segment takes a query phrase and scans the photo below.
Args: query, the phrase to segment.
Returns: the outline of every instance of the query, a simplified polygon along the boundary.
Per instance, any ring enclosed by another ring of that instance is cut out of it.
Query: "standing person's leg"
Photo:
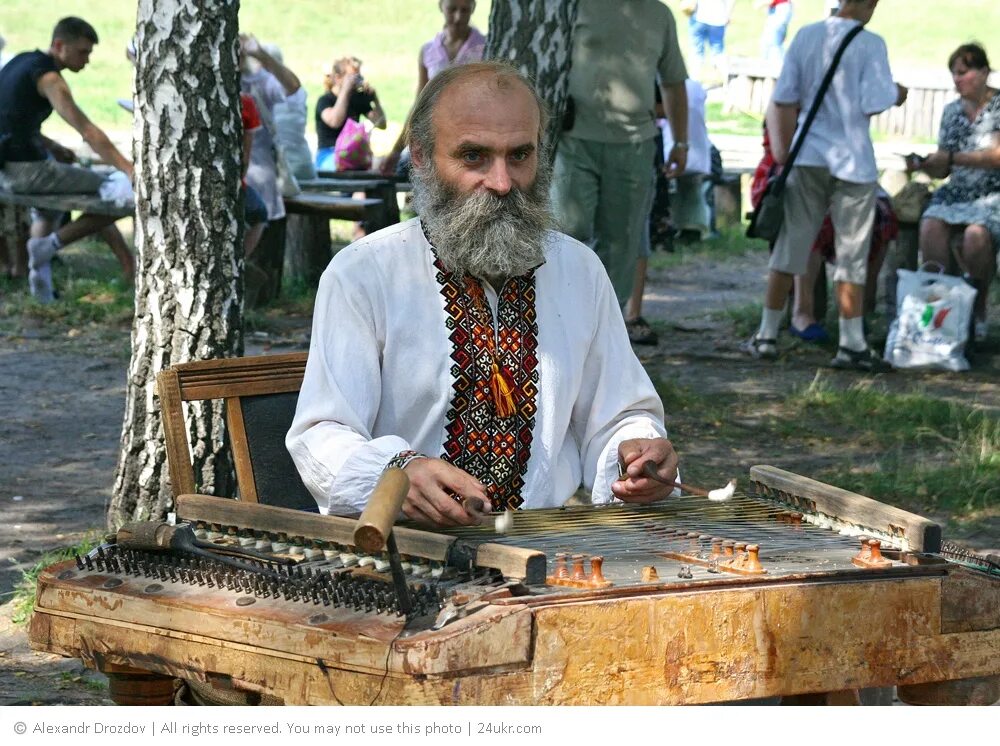
[[[689,29],[692,47],[694,54],[694,64],[692,74],[693,79],[699,79],[704,70],[706,58],[706,47],[708,43],[708,26],[695,20],[692,15],[689,25]]]
[[[594,220],[601,181],[600,165],[595,156],[595,150],[599,144],[564,135],[560,140],[554,165],[551,190],[552,208],[559,229],[581,242],[590,243],[594,237]]]
[[[642,316],[642,304],[649,257],[652,253],[651,236],[652,207],[655,190],[656,173],[651,174],[651,186],[647,200],[646,219],[640,242],[639,257],[637,261],[633,288],[627,305],[624,314],[630,341],[635,344],[646,344],[653,345],[658,342],[658,336]]]
[[[810,250],[808,260],[807,270],[805,274],[794,276],[794,297],[790,330],[792,334],[808,341],[825,341],[829,338],[816,316],[814,289],[824,261],[823,255],[818,251]]]
[[[653,185],[650,175],[650,167],[653,162],[654,142],[652,138],[640,143],[600,144],[602,151],[600,192],[594,222],[594,247],[607,269],[619,303],[624,309],[632,292],[642,237],[649,213],[648,207]]]
[[[839,310],[839,350],[831,364],[838,367],[874,370],[880,367],[881,360],[872,354],[866,341],[863,327],[864,295],[868,266],[868,258],[875,215],[876,183],[860,184],[836,180],[830,207],[830,214],[836,237],[836,269],[833,276]]]
[[[828,203],[832,180],[826,169],[814,167],[792,167],[783,194],[785,218],[770,258],[768,279],[760,325],[757,332],[741,349],[754,357],[772,359],[778,355],[776,345],[778,331],[794,276],[806,274],[810,249],[822,224]]]
[[[727,77],[728,68],[725,51],[725,26],[708,26],[708,40],[712,55],[712,63],[724,83]]]

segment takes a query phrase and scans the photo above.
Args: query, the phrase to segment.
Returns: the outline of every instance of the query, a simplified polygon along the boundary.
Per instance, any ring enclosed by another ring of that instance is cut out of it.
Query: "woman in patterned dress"
[[[978,291],[975,306],[974,336],[978,342],[986,338],[986,309],[989,287],[997,269],[997,251],[1000,247],[1000,94],[987,83],[990,67],[984,48],[977,44],[964,44],[949,57],[949,67],[960,98],[945,107],[940,128],[938,150],[924,159],[914,158],[908,164],[909,170],[920,170],[936,178],[949,177],[947,183],[937,189],[922,217],[919,241],[923,261],[936,262],[951,272],[970,276]],[[960,236],[953,247],[951,238]]]

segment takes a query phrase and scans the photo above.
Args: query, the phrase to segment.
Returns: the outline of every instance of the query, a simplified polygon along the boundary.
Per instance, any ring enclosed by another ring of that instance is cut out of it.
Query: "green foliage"
[[[753,252],[762,252],[767,250],[767,243],[758,239],[748,239],[745,235],[745,227],[741,225],[723,227],[717,234],[704,240],[688,244],[676,244],[673,252],[656,251],[649,257],[648,264],[649,268],[654,271],[674,268],[691,261],[718,260],[733,257],[740,257]]]
[[[359,3],[346,0],[298,0],[277,5],[269,0],[241,0],[240,28],[282,48],[287,65],[300,77],[313,104],[322,92],[323,70],[338,56],[356,55],[364,61],[363,73],[376,86],[390,122],[389,133],[376,132],[375,151],[385,150],[401,126],[413,100],[417,75],[417,57],[420,45],[441,28],[441,16],[435,0],[368,0]],[[131,129],[131,116],[117,105],[116,99],[131,97],[131,70],[123,52],[135,28],[136,2],[123,0],[76,0],[71,8],[58,0],[6,0],[0,4],[0,32],[7,38],[7,53],[47,47],[52,27],[59,18],[71,12],[93,23],[101,40],[86,71],[68,77],[76,99],[88,115],[102,127],[118,131]],[[958,44],[982,37],[984,29],[1000,28],[1000,5],[991,0],[965,0],[961,13],[948,13],[941,4],[908,0],[882,0],[869,27],[886,39],[894,70],[905,82],[908,72],[914,69],[944,72],[947,56]],[[726,36],[727,53],[734,57],[756,57],[765,15],[750,2],[738,2]],[[825,0],[796,0],[789,40],[799,27],[824,16]],[[689,34],[677,0],[666,0],[676,19],[683,53],[691,61]],[[490,11],[490,0],[479,0],[472,22],[485,33]],[[751,126],[752,118],[734,117],[721,120],[722,131],[742,132]],[[67,131],[53,122],[54,135]]]
[[[268,0],[242,0],[240,10],[240,30],[255,34],[262,42],[277,44],[282,50],[285,63],[297,74],[306,89],[310,106],[323,94],[323,74],[337,57],[353,55],[363,59],[363,76],[375,86],[394,132],[374,134],[376,152],[387,150],[403,124],[416,90],[419,47],[442,28],[442,17],[435,0],[367,0],[361,3],[344,0],[298,0],[288,3],[275,3]],[[131,130],[131,115],[119,107],[115,100],[132,96],[132,70],[123,52],[135,29],[137,3],[120,0],[76,0],[71,7],[57,0],[6,0],[0,4],[0,32],[6,37],[8,54],[36,48],[47,49],[54,22],[71,12],[93,23],[101,39],[87,68],[79,74],[66,75],[76,99],[92,120],[110,130]],[[490,0],[479,0],[472,23],[485,32],[490,10]],[[68,130],[54,115],[45,126],[57,136]]]
[[[744,305],[727,307],[713,313],[713,317],[729,320],[733,327],[734,335],[740,339],[748,337],[754,333],[758,328],[762,312],[762,303],[750,303]]]
[[[731,135],[760,136],[762,131],[762,119],[748,113],[737,111],[725,113],[721,102],[711,102],[706,104],[705,111],[705,116],[712,135]]]
[[[47,552],[29,569],[24,571],[13,592],[12,605],[12,621],[18,624],[24,624],[29,620],[35,600],[37,579],[42,570],[51,565],[71,558],[76,554],[83,555],[100,544],[103,537],[97,532],[88,534],[75,544]]]
[[[975,40],[983,42],[990,53],[991,36],[987,31],[1000,27],[1000,5],[993,0],[966,0],[959,6],[948,6],[941,3],[907,0],[881,0],[868,28],[885,39],[894,73],[905,81],[905,72],[912,69],[945,72],[948,55],[960,44]],[[752,2],[741,0],[735,3],[732,20],[726,31],[726,53],[732,57],[758,57],[760,48],[760,38],[766,14]],[[789,43],[799,28],[826,17],[827,0],[795,0],[788,38]],[[671,8],[678,23],[678,33],[685,59],[693,58],[685,16],[679,11],[681,0],[667,0],[666,5]],[[960,12],[951,12],[950,7],[961,8]]]
[[[132,322],[134,304],[134,288],[123,276],[116,261],[104,243],[98,240],[84,240],[61,251],[57,260],[53,262],[54,283],[60,295],[57,301],[49,305],[40,305],[31,297],[25,280],[13,281],[5,277],[0,280],[0,329],[14,329],[28,319],[45,322],[49,329],[69,330],[91,325],[126,326]]]

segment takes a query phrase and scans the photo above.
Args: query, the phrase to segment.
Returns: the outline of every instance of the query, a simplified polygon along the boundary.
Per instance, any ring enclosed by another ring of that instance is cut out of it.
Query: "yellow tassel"
[[[514,389],[508,373],[493,362],[490,380],[490,387],[494,402],[496,414],[502,419],[513,415],[515,410]]]

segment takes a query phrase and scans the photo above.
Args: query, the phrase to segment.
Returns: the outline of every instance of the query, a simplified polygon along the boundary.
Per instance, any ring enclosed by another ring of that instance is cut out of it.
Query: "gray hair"
[[[539,96],[531,80],[507,61],[492,60],[449,67],[434,76],[424,87],[419,94],[406,124],[406,140],[412,152],[417,152],[427,157],[433,155],[435,142],[433,123],[434,110],[443,92],[453,84],[480,75],[492,75],[494,84],[501,89],[506,89],[516,82],[523,84],[531,92],[539,111],[539,162],[543,162],[545,150],[544,134],[548,123],[548,113],[546,104]]]

